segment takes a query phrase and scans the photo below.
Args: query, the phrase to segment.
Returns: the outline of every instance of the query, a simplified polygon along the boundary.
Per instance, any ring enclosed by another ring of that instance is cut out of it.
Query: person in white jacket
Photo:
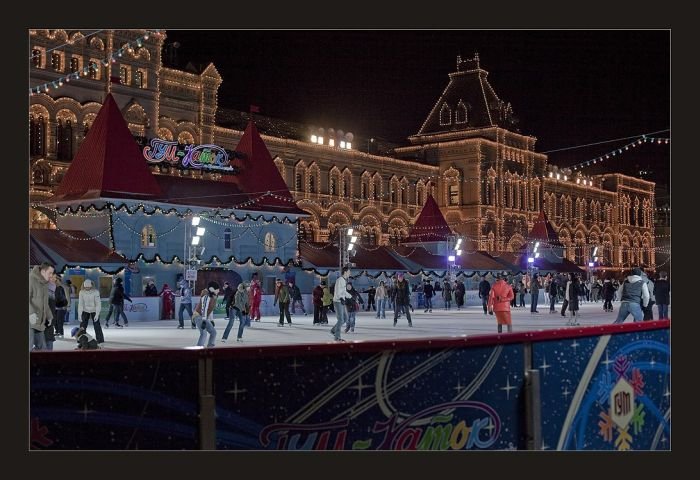
[[[346,266],[342,268],[341,275],[335,282],[333,301],[337,319],[335,326],[331,330],[331,334],[333,334],[336,341],[342,341],[340,334],[342,326],[348,319],[348,313],[345,304],[346,300],[352,299],[352,295],[347,290],[347,280],[350,276],[350,268]]]
[[[98,344],[104,343],[104,338],[99,319],[101,308],[101,300],[99,292],[94,286],[90,279],[86,279],[78,296],[78,316],[81,320],[80,327],[87,331],[88,321],[92,320],[96,338]]]

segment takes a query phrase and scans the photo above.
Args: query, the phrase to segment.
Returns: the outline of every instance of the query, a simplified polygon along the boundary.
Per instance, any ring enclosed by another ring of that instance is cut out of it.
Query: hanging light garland
[[[92,66],[92,62],[86,67],[84,67],[81,71],[73,72],[67,75],[63,76],[56,80],[35,86],[29,89],[29,95],[39,94],[43,92],[48,93],[51,88],[57,89],[68,83],[72,80],[78,80],[81,75],[87,76]],[[132,51],[131,41],[123,47],[109,54],[108,57],[100,62],[105,66],[117,62],[116,57],[121,57],[125,51]],[[133,42],[139,47],[151,36],[158,39],[162,34],[160,29],[148,30],[143,36],[139,37]]]

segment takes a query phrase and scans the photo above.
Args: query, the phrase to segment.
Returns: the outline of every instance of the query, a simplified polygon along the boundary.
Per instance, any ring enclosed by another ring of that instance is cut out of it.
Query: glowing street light
[[[192,219],[192,226],[198,226],[200,222],[200,217],[198,216],[193,216]]]

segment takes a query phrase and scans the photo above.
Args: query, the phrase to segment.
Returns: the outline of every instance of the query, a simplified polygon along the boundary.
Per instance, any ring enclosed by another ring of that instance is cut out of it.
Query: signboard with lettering
[[[185,280],[190,281],[196,281],[197,279],[197,270],[193,269],[187,269],[186,272],[185,276]]]
[[[219,146],[211,144],[200,145],[182,144],[157,138],[152,138],[149,143],[143,147],[143,156],[151,164],[163,163],[182,168],[212,170],[223,173],[234,174],[238,173],[238,169],[230,164],[230,158],[236,156],[236,152],[230,152]]]

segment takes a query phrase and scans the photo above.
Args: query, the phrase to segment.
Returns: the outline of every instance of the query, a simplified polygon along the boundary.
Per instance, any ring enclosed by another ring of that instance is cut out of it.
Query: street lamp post
[[[349,257],[354,254],[354,248],[358,238],[354,233],[354,228],[350,226],[346,227],[342,227],[339,237],[339,271],[342,271],[343,267],[349,264]]]
[[[193,292],[195,281],[196,283],[198,261],[197,256],[199,250],[199,255],[204,253],[205,247],[200,245],[203,236],[205,232],[205,228],[199,226],[202,217],[193,214],[190,221],[185,223],[185,242],[184,246],[185,262],[184,260],[185,279]],[[195,233],[193,236],[193,228]]]

